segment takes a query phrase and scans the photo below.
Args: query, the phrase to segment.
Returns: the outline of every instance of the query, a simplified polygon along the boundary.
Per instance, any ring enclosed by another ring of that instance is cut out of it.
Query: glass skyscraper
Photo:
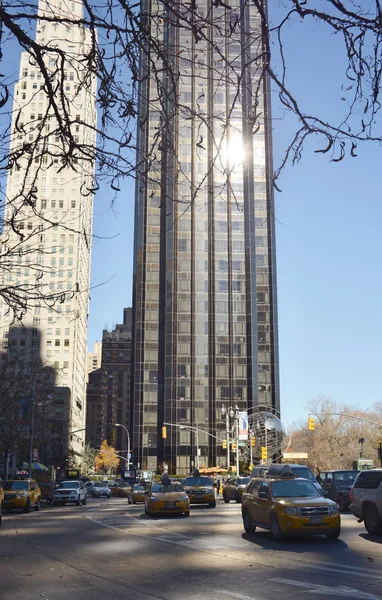
[[[201,1],[198,5],[174,3],[173,8],[144,0],[140,8],[149,15],[148,24],[162,54],[160,61],[147,46],[142,52],[138,137],[138,177],[136,187],[133,332],[133,381],[132,416],[133,460],[148,470],[166,462],[170,472],[185,472],[197,464],[207,466],[225,463],[226,452],[217,438],[224,437],[225,425],[221,417],[221,405],[237,407],[242,410],[279,409],[278,341],[271,128],[268,80],[263,67],[266,60],[266,12],[260,16],[253,3],[235,0],[229,4]],[[161,439],[162,423],[184,424],[185,428],[167,426],[167,438]]]

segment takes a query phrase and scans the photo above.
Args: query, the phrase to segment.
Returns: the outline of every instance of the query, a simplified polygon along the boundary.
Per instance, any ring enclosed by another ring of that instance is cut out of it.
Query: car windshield
[[[3,483],[3,489],[6,490],[28,490],[28,482],[24,481],[9,481]]]
[[[135,485],[134,488],[135,491],[143,491],[145,490],[144,486],[140,485]]]
[[[101,482],[97,482],[93,484],[95,488],[96,487],[106,487],[106,484],[105,484]]]
[[[80,485],[79,482],[75,481],[71,482],[72,481],[64,481],[59,484],[59,488],[68,488],[72,489],[73,488],[79,488]]]
[[[152,493],[163,493],[180,492],[184,491],[184,490],[183,486],[179,483],[171,483],[166,485],[158,484],[157,483],[152,485],[152,490],[151,488]]]
[[[195,486],[212,487],[212,483],[210,479],[207,477],[189,477],[184,480],[184,485],[187,486]]]
[[[342,482],[352,484],[355,480],[359,472],[359,471],[354,470],[356,471],[346,471],[335,473],[334,476],[336,482]]]
[[[291,470],[293,474],[297,477],[299,477],[307,479],[315,483],[317,483],[317,481],[314,475],[311,470],[307,467],[295,467],[291,466]]]
[[[322,497],[320,493],[314,485],[309,481],[287,480],[289,481],[279,481],[271,483],[272,497],[274,498],[297,497]]]
[[[239,477],[237,480],[237,485],[246,485],[250,480],[250,478],[248,477],[242,478],[244,477]]]

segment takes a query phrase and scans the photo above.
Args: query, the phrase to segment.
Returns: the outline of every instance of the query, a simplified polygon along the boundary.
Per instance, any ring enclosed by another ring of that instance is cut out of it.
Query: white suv
[[[83,482],[78,480],[67,480],[65,481],[61,481],[58,486],[54,492],[54,504],[55,504],[75,503],[78,507],[81,503],[86,506],[86,498],[87,492]]]
[[[358,518],[361,523],[362,519],[369,534],[382,535],[382,469],[371,469],[369,470],[361,471],[358,475],[350,492],[350,498],[351,502],[350,507],[352,513]]]

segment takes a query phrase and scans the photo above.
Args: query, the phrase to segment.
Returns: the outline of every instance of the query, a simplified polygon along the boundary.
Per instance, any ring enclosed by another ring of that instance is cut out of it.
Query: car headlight
[[[188,501],[189,499],[187,495],[184,496],[180,499],[183,501]]]
[[[153,501],[159,501],[159,498],[155,497],[152,497],[148,500]]]
[[[339,514],[339,506],[337,505],[334,505],[330,506],[330,513],[331,515],[335,515]]]
[[[297,516],[299,513],[297,508],[288,507],[285,509],[285,513],[292,516]]]

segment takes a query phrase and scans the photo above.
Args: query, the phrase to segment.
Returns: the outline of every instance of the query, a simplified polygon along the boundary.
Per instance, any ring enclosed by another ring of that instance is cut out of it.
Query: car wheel
[[[273,512],[270,516],[270,528],[273,539],[279,541],[283,539],[283,533],[281,528],[277,517]]]
[[[40,498],[38,498],[38,500],[34,508],[35,511],[40,511],[41,507]]]
[[[0,528],[2,524],[2,509],[0,506]]]
[[[225,493],[223,493],[223,499],[225,503],[229,503],[229,499],[227,497]]]
[[[75,503],[77,505],[75,506],[80,506],[81,502],[80,497],[79,495],[78,498]]]
[[[343,494],[339,494],[337,498],[337,503],[339,507],[341,513],[342,512],[346,510],[347,506],[345,502],[345,498],[344,498]]]
[[[209,507],[211,508],[215,508],[216,506],[216,501],[214,502],[209,503]]]
[[[382,520],[376,507],[371,505],[363,509],[364,523],[365,527],[369,534],[378,535],[382,534]]]
[[[30,512],[30,500],[28,497],[28,499],[25,506],[23,510],[23,512],[28,513]]]
[[[325,534],[327,539],[332,540],[334,540],[338,538],[340,534],[340,528],[338,528],[338,529],[332,532]]]
[[[189,517],[190,516],[190,512],[188,511],[189,512],[185,512],[184,515],[185,517]]]
[[[93,491],[91,495],[92,495],[93,499],[96,495],[94,491]]]
[[[240,494],[236,493],[235,496],[236,503],[241,503],[241,498]]]
[[[134,504],[136,504],[136,501],[134,500],[131,502]]]
[[[256,529],[256,526],[252,524],[252,521],[248,510],[246,508],[243,512],[242,516],[243,520],[243,524],[244,528],[247,533],[254,533]]]
[[[83,505],[85,506],[87,502],[87,501],[86,497],[85,497],[82,502]]]

